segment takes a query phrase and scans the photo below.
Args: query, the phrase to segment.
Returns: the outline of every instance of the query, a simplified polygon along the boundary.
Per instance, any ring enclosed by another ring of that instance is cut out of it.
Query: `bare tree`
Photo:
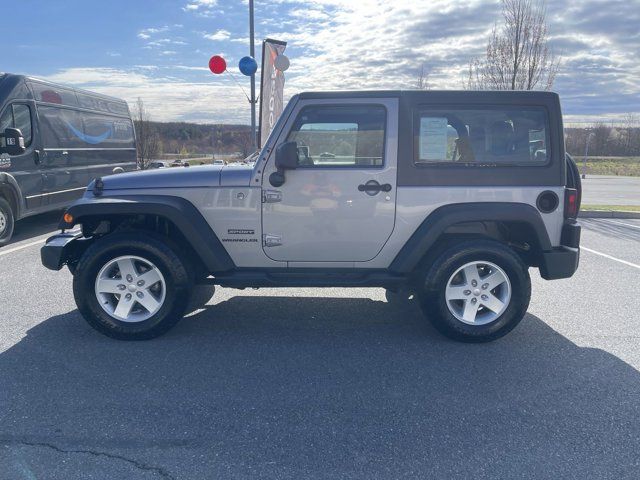
[[[624,155],[640,155],[640,118],[639,114],[629,113],[624,116],[623,123],[621,130],[623,146]]]
[[[150,161],[154,159],[160,153],[161,147],[160,137],[151,123],[149,115],[145,107],[143,100],[139,97],[136,102],[134,110],[134,120],[136,135],[137,161],[140,169],[144,169],[148,168]]]
[[[430,71],[426,69],[424,64],[422,64],[420,73],[418,77],[417,84],[417,88],[420,90],[430,90],[431,88],[429,83],[429,79]]]
[[[592,149],[591,150],[593,155],[606,155],[610,148],[610,145],[613,139],[613,128],[603,122],[596,122],[591,128],[591,132],[593,136],[593,140],[591,142]]]
[[[251,130],[241,130],[233,133],[233,141],[235,145],[239,148],[241,153],[244,158],[248,157],[253,151],[253,143]]]
[[[487,45],[485,56],[471,61],[468,74],[467,88],[478,90],[550,90],[555,79],[559,66],[559,58],[553,53],[548,45],[548,30],[545,5],[537,0],[502,0],[503,25],[494,27]]]

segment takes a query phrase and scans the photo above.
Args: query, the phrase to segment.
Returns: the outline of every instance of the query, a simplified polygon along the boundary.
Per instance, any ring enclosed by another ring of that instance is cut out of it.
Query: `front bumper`
[[[544,279],[549,280],[568,278],[572,276],[578,268],[580,251],[579,247],[580,239],[581,227],[575,223],[565,223],[562,230],[561,240],[562,246],[542,253],[541,263],[539,267],[541,275]]]
[[[83,250],[83,241],[81,233],[61,233],[48,238],[41,250],[41,260],[43,265],[50,270],[59,270],[64,266],[78,257],[78,253]]]

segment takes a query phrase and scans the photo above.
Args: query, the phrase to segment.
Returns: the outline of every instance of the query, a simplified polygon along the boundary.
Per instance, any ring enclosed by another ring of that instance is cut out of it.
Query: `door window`
[[[25,146],[27,147],[31,144],[32,136],[32,128],[31,115],[29,106],[22,104],[14,104],[13,107],[14,124],[16,128],[20,130],[24,138]]]
[[[350,106],[312,106],[303,108],[298,115],[286,141],[296,141],[298,149],[298,163],[300,167],[320,168],[381,167],[384,162],[384,145],[386,118],[386,111],[384,107],[376,105],[354,105]]]
[[[19,104],[12,104],[6,108],[0,117],[0,132],[4,132],[5,128],[15,128],[20,130],[23,136],[26,148],[32,143],[32,125],[30,109],[29,105]]]

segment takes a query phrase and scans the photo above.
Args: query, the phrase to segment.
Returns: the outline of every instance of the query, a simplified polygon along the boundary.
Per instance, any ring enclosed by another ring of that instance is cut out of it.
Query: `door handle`
[[[374,180],[370,180],[364,184],[359,185],[358,188],[359,191],[367,193],[369,195],[374,195],[380,192],[380,191],[387,192],[391,191],[392,187],[389,183],[381,184]]]
[[[40,155],[40,151],[36,149],[35,151],[34,149],[34,161],[36,165],[40,165],[41,161]]]

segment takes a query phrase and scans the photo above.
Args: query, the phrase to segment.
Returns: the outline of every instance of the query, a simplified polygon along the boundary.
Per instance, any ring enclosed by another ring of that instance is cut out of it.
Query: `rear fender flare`
[[[480,202],[478,203],[466,203],[446,205],[438,208],[426,218],[408,240],[390,265],[390,270],[399,273],[409,273],[415,270],[425,256],[440,238],[447,228],[457,224],[469,222],[498,221],[527,224],[535,233],[537,245],[543,252],[553,249],[545,226],[540,214],[535,208],[528,204],[511,202]]]

